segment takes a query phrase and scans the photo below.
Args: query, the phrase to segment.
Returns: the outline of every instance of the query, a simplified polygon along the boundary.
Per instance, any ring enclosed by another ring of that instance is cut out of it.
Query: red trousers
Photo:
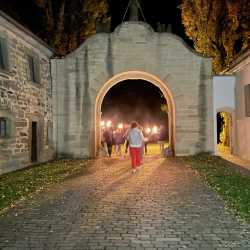
[[[130,148],[130,154],[131,158],[132,168],[136,168],[140,166],[141,162],[141,148],[131,147]]]

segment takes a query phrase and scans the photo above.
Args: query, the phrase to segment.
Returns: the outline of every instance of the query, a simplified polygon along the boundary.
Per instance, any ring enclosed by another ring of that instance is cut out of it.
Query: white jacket
[[[131,129],[128,131],[128,135],[127,138],[129,142],[129,146],[131,147],[135,147],[138,148],[142,147],[144,140],[144,138],[141,130],[136,127],[136,128]]]

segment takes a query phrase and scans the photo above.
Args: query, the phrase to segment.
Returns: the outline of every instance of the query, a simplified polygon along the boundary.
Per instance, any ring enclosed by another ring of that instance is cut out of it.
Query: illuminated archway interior
[[[104,97],[101,107],[102,132],[108,127],[111,127],[113,132],[114,138],[116,137],[117,131],[120,131],[122,126],[122,132],[125,133],[128,128],[131,121],[137,121],[141,127],[147,142],[148,147],[145,149],[147,154],[154,154],[161,153],[161,148],[169,146],[169,130],[168,107],[167,101],[159,88],[146,80],[131,79],[129,80],[125,80],[118,83],[111,88],[109,90]]]
[[[102,127],[101,129],[102,111],[102,105],[106,95],[113,86],[118,85],[118,89],[119,88],[118,84],[128,80],[143,80],[145,85],[145,82],[147,86],[155,85],[157,94],[161,93],[165,100],[166,105],[162,112],[167,112],[168,135],[169,148],[174,156],[175,154],[176,135],[175,114],[175,105],[173,96],[170,90],[165,82],[164,82],[156,76],[146,72],[138,71],[126,71],[128,72],[123,72],[114,76],[107,81],[105,83],[101,89],[100,89],[96,98],[95,107],[95,129],[93,135],[93,139],[95,142],[92,149],[94,155],[99,156],[99,148],[101,144],[101,133]]]

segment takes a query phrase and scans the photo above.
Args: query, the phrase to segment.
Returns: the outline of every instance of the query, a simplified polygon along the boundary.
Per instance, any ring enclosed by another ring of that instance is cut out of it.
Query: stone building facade
[[[93,157],[98,155],[98,146],[100,142],[100,131],[101,109],[102,100],[110,88],[121,81],[131,79],[140,79],[145,80],[157,86],[162,92],[166,99],[169,109],[170,144],[176,155],[189,155],[204,151],[214,151],[213,133],[212,80],[211,59],[203,57],[188,48],[180,38],[170,33],[156,33],[146,22],[123,22],[113,33],[102,33],[94,35],[75,51],[62,59],[52,59],[53,90],[53,115],[55,148],[59,156],[82,157]]]
[[[0,11],[0,174],[21,168],[30,164],[42,162],[52,159],[53,155],[52,136],[52,105],[50,65],[50,58],[53,53],[44,43],[30,32]]]

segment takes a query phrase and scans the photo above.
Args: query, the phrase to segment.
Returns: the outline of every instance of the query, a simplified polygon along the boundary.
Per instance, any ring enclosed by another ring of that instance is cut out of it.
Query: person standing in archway
[[[114,133],[114,137],[113,135],[114,141],[116,154],[119,156],[123,155],[122,154],[121,147],[123,143],[124,145],[125,140],[122,132],[122,129],[118,128]]]
[[[103,136],[107,146],[108,152],[109,157],[111,157],[112,153],[113,137],[113,133],[112,128],[108,128],[104,131]]]
[[[147,130],[146,132],[143,128],[142,130],[142,133],[144,137],[144,147],[143,152],[144,150],[145,156],[148,152],[148,147],[147,149],[149,138],[149,134],[148,136]]]
[[[144,138],[142,132],[138,127],[138,126],[137,122],[133,122],[132,121],[130,131],[129,129],[127,138],[129,143],[129,148],[130,152],[131,162],[133,170],[132,170],[134,174],[140,166],[141,164],[141,149],[143,144]]]

